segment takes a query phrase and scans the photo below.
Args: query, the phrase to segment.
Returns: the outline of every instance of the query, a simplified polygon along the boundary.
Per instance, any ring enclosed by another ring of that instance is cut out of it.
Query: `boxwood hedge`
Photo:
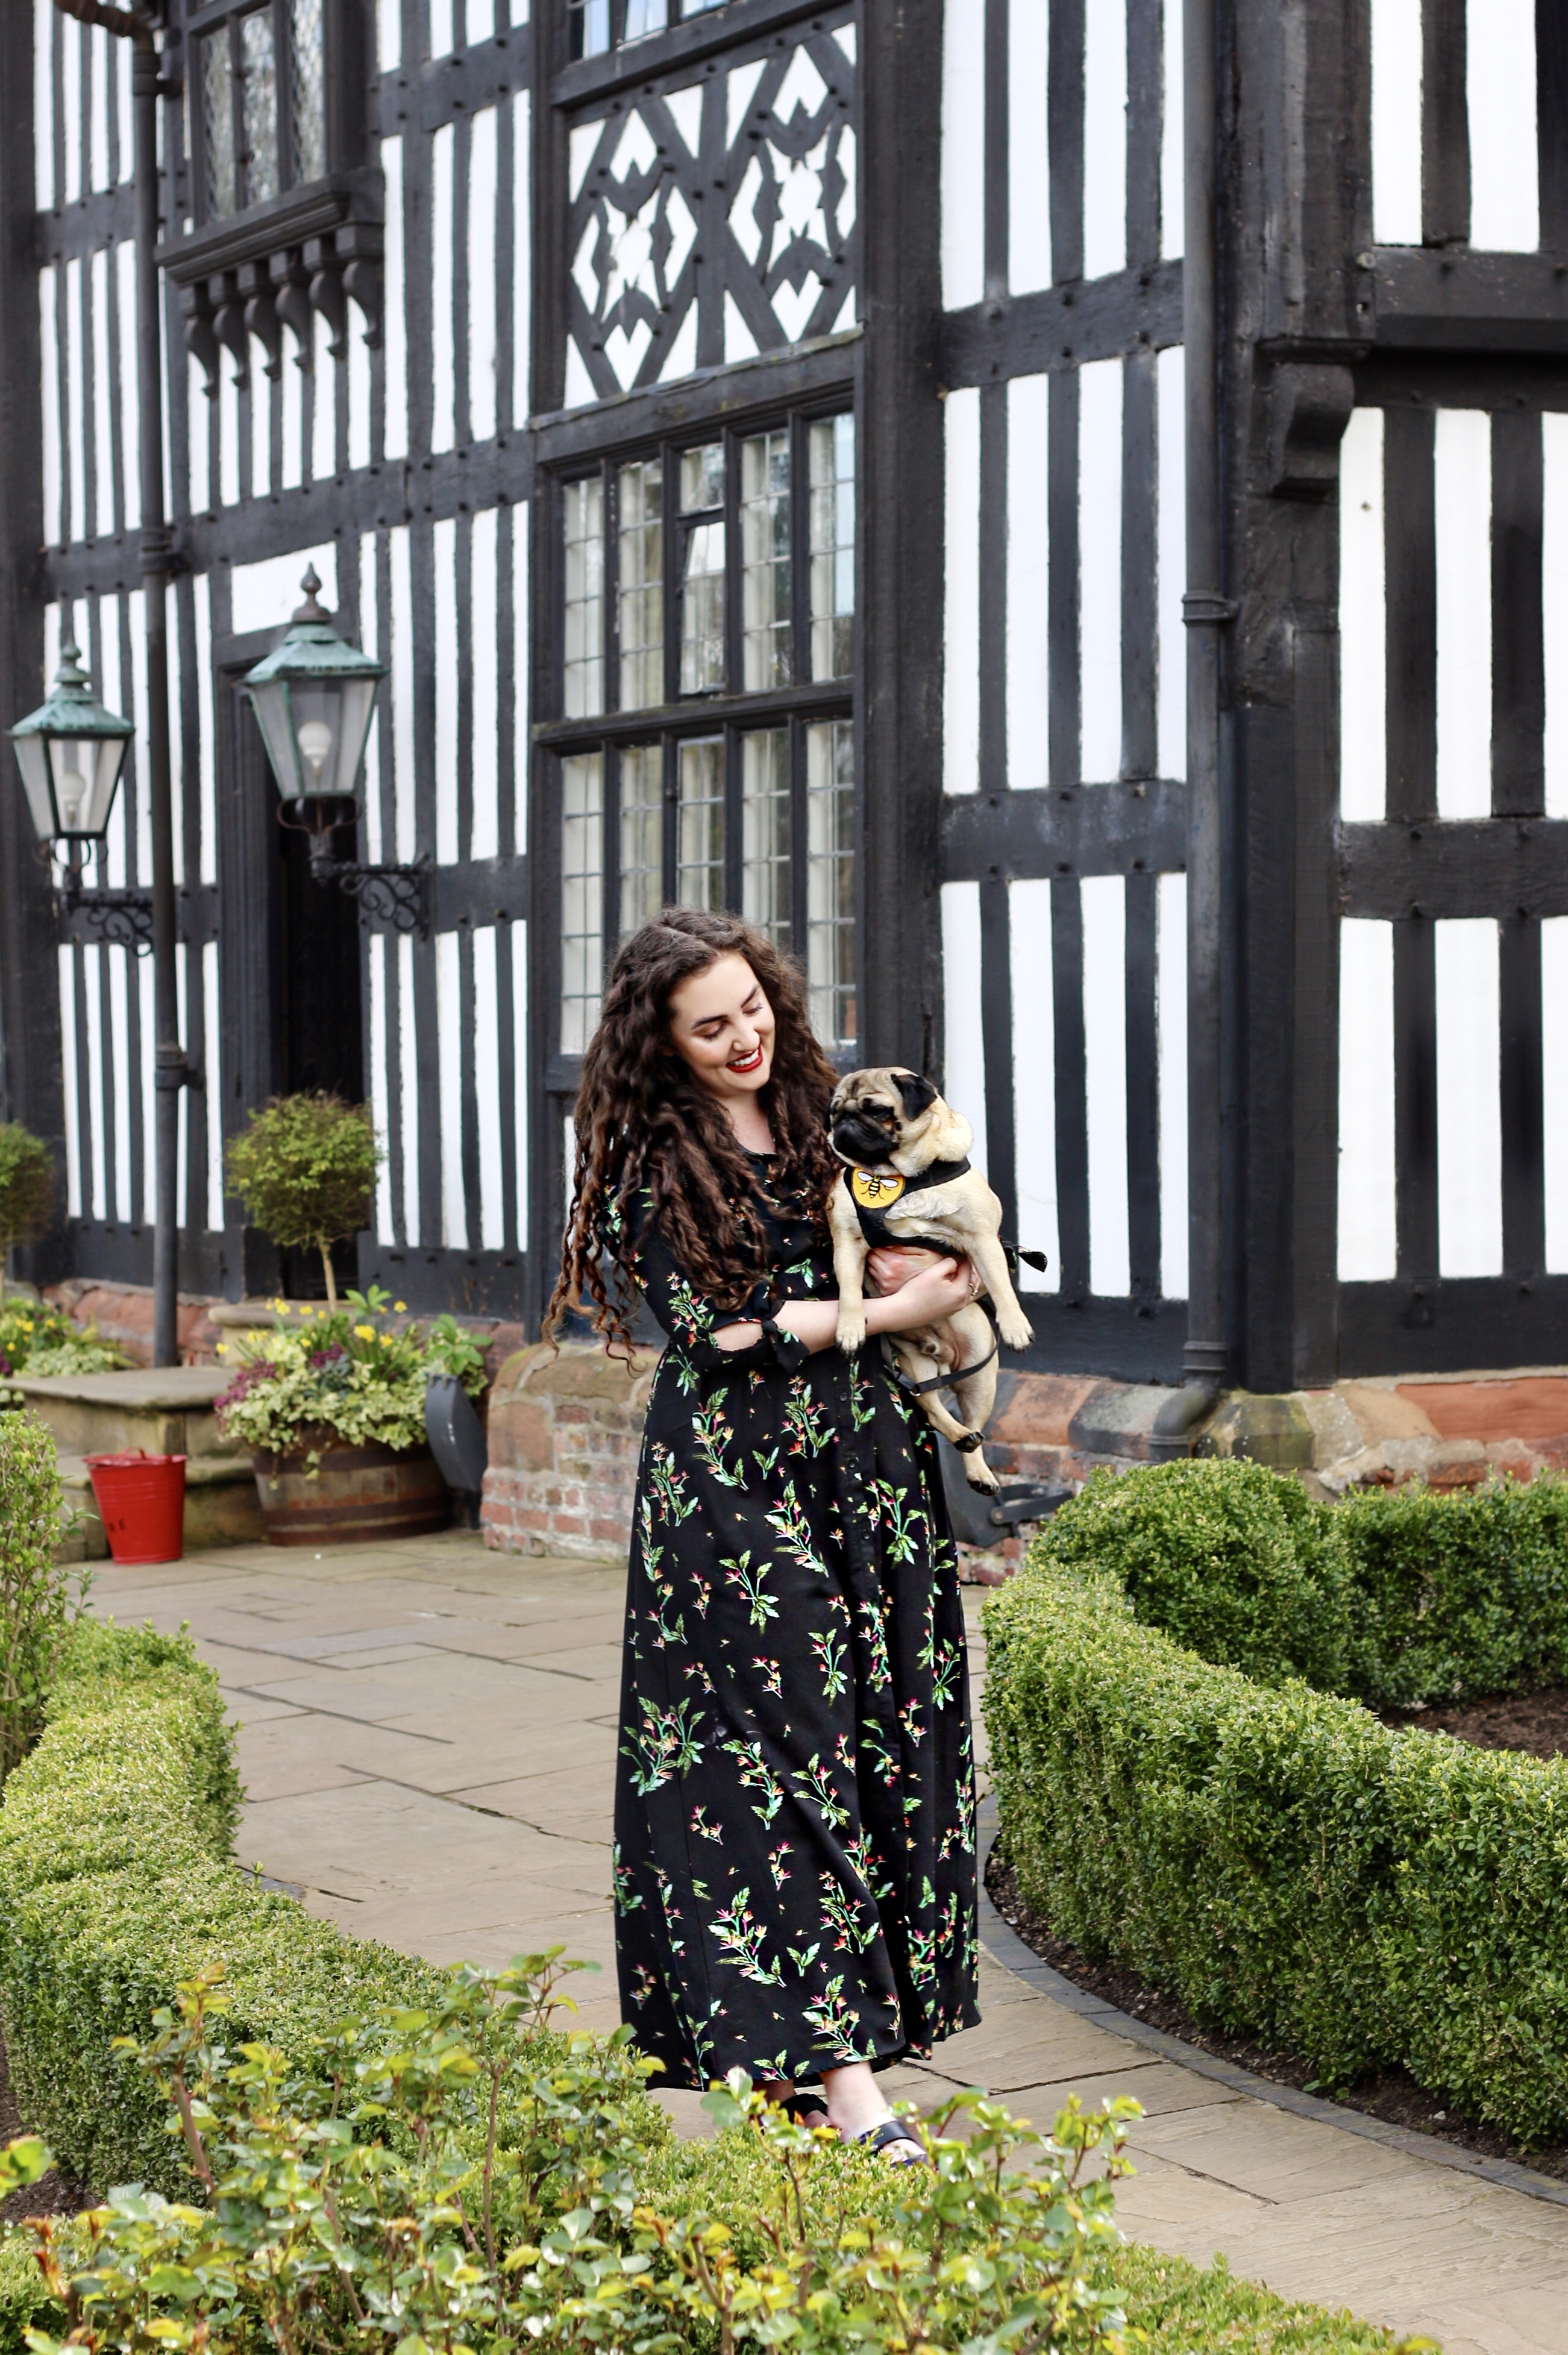
[[[1532,2147],[1568,2137],[1568,1764],[1482,1751],[1436,1734],[1389,1730],[1360,1705],[1294,1680],[1273,1685],[1205,1659],[1137,1620],[1119,1579],[1047,1549],[989,1603],[987,1709],[1003,1837],[1025,1898],[1087,1955],[1112,1955],[1151,1985],[1174,1989],[1196,2014],[1308,2056],[1326,2083],[1343,2085],[1368,2069],[1401,2063],[1421,2083]]]
[[[255,2039],[280,2048],[293,2071],[309,2071],[318,2032],[347,2013],[437,2003],[446,1977],[400,1953],[347,1937],[235,1869],[229,1853],[240,1796],[217,1683],[186,1638],[80,1625],[51,1694],[48,1727],[36,1751],[9,1781],[0,1813],[0,2008],[21,2112],[67,2168],[98,2189],[133,2179],[188,2200],[192,2188],[150,2074],[110,2059],[113,2036],[145,2037],[153,2010],[173,2003],[179,1985],[221,1955],[229,2006],[224,2038],[230,2050]],[[1147,2250],[1122,2248],[1106,2280],[1153,2354],[1391,2355],[1392,2335],[1349,2316],[1285,2303],[1258,2286]],[[709,2215],[743,2243],[763,2196],[746,2135],[727,2132],[712,2144],[676,2144],[658,2113],[639,2095],[646,2133],[644,2194],[669,2216]],[[59,2329],[24,2232],[0,2232],[0,2355],[23,2355],[27,2328]],[[845,2152],[846,2189],[875,2207],[900,2196],[894,2175]],[[67,2252],[80,2228],[63,2228]]]
[[[181,1979],[215,1950],[226,1956],[236,2041],[263,2040],[304,2059],[316,2032],[346,2011],[398,1994],[415,2003],[434,1991],[437,1974],[391,1949],[352,1939],[238,1870],[229,1856],[240,1796],[219,1690],[187,1637],[129,1632],[80,1621],[51,1691],[46,1732],[34,1752],[9,1777],[0,1815],[0,2002],[14,2085],[23,2115],[75,2178],[100,2186],[135,2179],[174,2195],[184,2188],[184,2170],[165,2129],[165,2107],[145,2073],[109,2063],[111,2038],[144,2034],[154,2009],[171,2002]]]
[[[1321,1689],[1345,1692],[1383,1707],[1568,1683],[1568,1481],[1494,1481],[1473,1492],[1437,1493],[1418,1484],[1353,1493],[1335,1505],[1310,1499],[1296,1478],[1241,1460],[1195,1460],[1093,1476],[1083,1493],[1045,1526],[1034,1548],[1035,1560],[1093,1566],[1117,1580],[1139,1617],[1204,1657],[1273,1684],[1298,1676]]]

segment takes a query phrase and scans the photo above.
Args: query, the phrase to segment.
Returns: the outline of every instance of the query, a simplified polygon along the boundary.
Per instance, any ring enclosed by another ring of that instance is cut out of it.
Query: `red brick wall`
[[[488,1409],[489,1466],[485,1484],[481,1522],[486,1545],[497,1550],[624,1561],[628,1550],[635,1476],[654,1360],[644,1357],[630,1377],[624,1362],[609,1359],[601,1344],[568,1343],[556,1354],[542,1344],[517,1352],[498,1369]]]

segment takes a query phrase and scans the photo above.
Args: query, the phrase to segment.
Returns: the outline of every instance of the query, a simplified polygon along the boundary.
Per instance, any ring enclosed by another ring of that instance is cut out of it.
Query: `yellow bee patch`
[[[895,1173],[884,1174],[857,1168],[851,1173],[850,1188],[853,1199],[861,1207],[870,1210],[884,1209],[898,1199],[905,1189],[905,1179]]]

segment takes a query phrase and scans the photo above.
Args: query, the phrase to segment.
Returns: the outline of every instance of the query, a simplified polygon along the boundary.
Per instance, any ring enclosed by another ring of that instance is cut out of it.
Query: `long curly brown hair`
[[[576,1104],[574,1182],[559,1279],[544,1318],[543,1336],[553,1342],[568,1312],[592,1303],[592,1323],[613,1355],[632,1355],[631,1321],[637,1305],[627,1209],[634,1194],[647,1186],[664,1238],[696,1285],[731,1311],[745,1305],[767,1265],[767,1238],[753,1200],[754,1174],[717,1098],[699,1082],[669,1039],[669,1003],[676,987],[730,953],[745,958],[771,1004],[776,1024],[770,1079],[759,1096],[775,1143],[769,1188],[775,1199],[826,1225],[826,1204],[838,1167],[829,1146],[825,1118],[837,1077],[810,1028],[803,975],[761,932],[732,915],[669,908],[623,943],[613,964],[599,1024],[586,1051]]]

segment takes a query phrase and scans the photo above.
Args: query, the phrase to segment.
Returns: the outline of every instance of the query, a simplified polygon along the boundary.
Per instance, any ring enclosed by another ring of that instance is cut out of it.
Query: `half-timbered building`
[[[1164,1381],[1211,1372],[1275,1390],[1356,1372],[1560,1360],[1568,1298],[1568,16],[1527,0],[165,0],[160,107],[168,593],[182,1035],[181,1284],[234,1297],[278,1277],[222,1187],[223,1142],[275,1091],[324,1084],[372,1101],[389,1153],[360,1272],[409,1301],[537,1318],[552,1279],[576,1072],[616,939],[665,901],[741,909],[802,960],[818,1033],[840,1062],[901,1060],[944,1076],[1019,1240],[1049,1255],[1030,1298],[1036,1364]],[[3,1109],[59,1144],[64,1217],[31,1272],[149,1279],[154,1083],[149,964],[107,933],[92,891],[147,881],[145,629],[139,546],[129,45],[41,0],[0,11],[0,722],[31,708],[73,641],[101,698],[143,729],[91,888],[67,906],[36,849],[16,781],[0,792]],[[346,635],[384,662],[355,860],[386,888],[316,877],[278,804],[240,677],[284,628],[310,564]]]

